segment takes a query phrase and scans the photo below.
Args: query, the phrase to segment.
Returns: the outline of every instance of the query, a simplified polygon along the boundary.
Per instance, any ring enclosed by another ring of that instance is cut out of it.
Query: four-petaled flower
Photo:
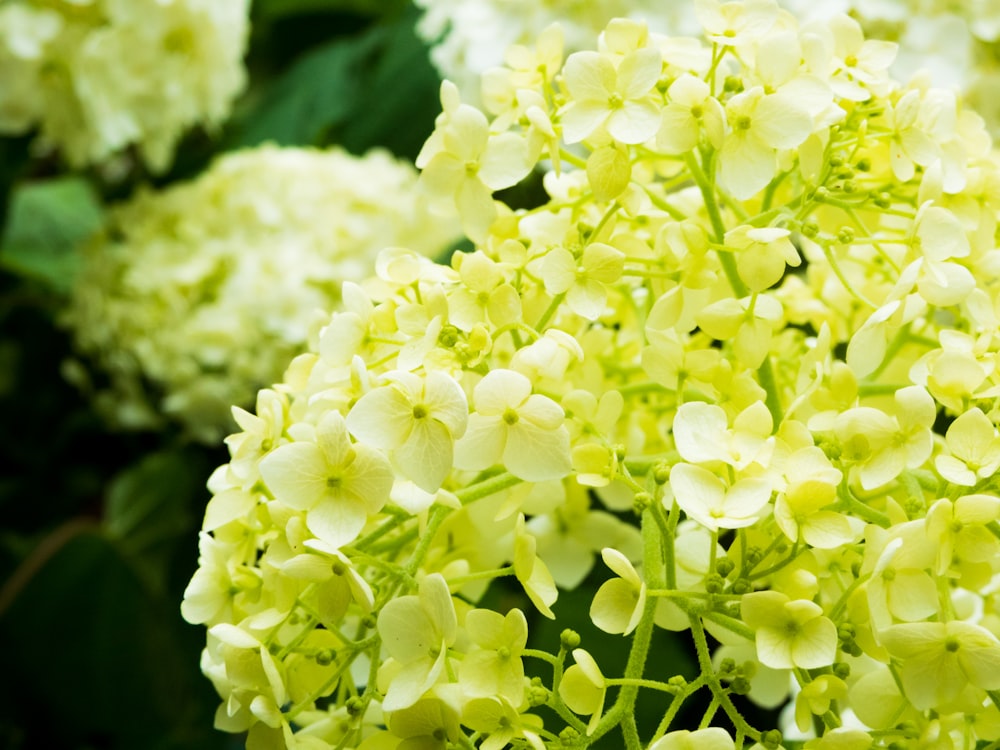
[[[468,417],[468,403],[462,387],[446,372],[432,371],[422,378],[414,373],[396,371],[389,375],[387,385],[373,389],[359,399],[348,414],[346,424],[351,433],[360,440],[378,448],[391,451],[394,460],[404,474],[423,490],[430,493],[437,492],[452,469],[453,441],[464,434]]]
[[[370,516],[378,513],[388,499],[396,476],[388,460],[379,450],[362,443],[354,443],[350,439],[344,418],[339,412],[331,411],[322,418],[316,428],[313,440],[300,440],[280,446],[260,462],[261,476],[277,500],[293,509],[306,512],[306,525],[317,537],[337,548],[353,541],[364,527]]]
[[[455,466],[461,469],[479,470],[502,464],[514,475],[523,480],[537,482],[564,478],[571,469],[568,431],[564,424],[565,416],[562,407],[544,395],[532,393],[532,382],[527,376],[513,370],[500,369],[489,372],[473,389],[474,412],[470,415],[466,434],[455,444]]]

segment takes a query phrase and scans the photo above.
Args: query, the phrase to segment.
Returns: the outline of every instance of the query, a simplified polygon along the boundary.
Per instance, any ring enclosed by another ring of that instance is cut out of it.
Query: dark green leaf
[[[339,39],[307,54],[276,82],[257,105],[243,116],[232,145],[236,147],[254,146],[269,141],[282,145],[316,145],[327,130],[341,123],[354,113],[361,90],[363,71],[380,40],[381,34],[367,34],[362,36]]]
[[[148,456],[116,477],[108,491],[105,512],[105,529],[126,556],[133,561],[137,571],[145,577],[148,584],[157,590],[164,590],[170,559],[176,552],[176,542],[190,534],[202,517],[207,496],[204,485],[209,472],[204,457],[196,451],[190,450],[166,450]],[[187,547],[194,548],[193,537]]]
[[[361,100],[357,103],[355,116],[344,122],[343,127],[333,133],[334,138],[352,152],[361,153],[375,146],[385,146],[397,155],[414,159],[424,142],[433,130],[435,118],[440,111],[439,93],[440,79],[430,62],[426,45],[417,37],[414,27],[418,15],[415,9],[387,28],[382,43],[382,52],[373,68],[366,71]]]
[[[79,258],[76,247],[101,227],[102,213],[100,201],[88,182],[79,177],[64,177],[41,182],[26,183],[15,190],[11,202],[7,225],[0,244],[0,265],[18,274],[39,279],[59,291],[66,291],[70,286]]]
[[[412,9],[395,22],[370,28],[362,34],[339,38],[305,54],[266,91],[244,111],[235,125],[230,143],[231,147],[248,147],[269,141],[284,145],[320,145],[341,144],[351,152],[360,154],[376,146],[386,147],[398,155],[413,159],[432,130],[439,110],[438,92],[440,81],[429,61],[427,49],[413,29],[418,13]]]
[[[253,11],[262,19],[273,19],[306,13],[333,12],[349,12],[375,16],[385,14],[402,5],[401,0],[256,0]]]
[[[26,562],[0,594],[0,638],[10,646],[4,654],[4,678],[0,683],[0,739],[23,748],[146,748],[150,750],[224,748],[227,738],[212,729],[212,714],[217,702],[207,681],[198,672],[198,651],[204,635],[181,621],[177,603],[150,593],[109,541],[92,528],[76,522],[57,530]]]

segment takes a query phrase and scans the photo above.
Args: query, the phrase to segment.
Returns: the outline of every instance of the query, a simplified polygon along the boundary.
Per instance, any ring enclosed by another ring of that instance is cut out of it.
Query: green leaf
[[[45,181],[26,183],[17,188],[12,197],[6,229],[0,241],[0,266],[20,275],[41,280],[60,292],[68,291],[79,261],[77,246],[99,229],[102,223],[102,210],[100,200],[88,182],[79,177],[63,177]]]
[[[226,736],[212,729],[212,714],[218,702],[207,680],[199,674],[198,655],[205,635],[181,621],[177,602],[148,591],[111,542],[101,536],[93,526],[76,521],[55,531],[0,590],[0,640],[15,647],[5,649],[4,678],[0,683],[0,741],[7,737],[23,747],[190,749],[224,748]]]
[[[255,146],[269,141],[282,145],[328,145],[337,143],[354,153],[362,153],[376,146],[385,147],[400,156],[414,158],[431,132],[440,107],[438,99],[440,80],[430,63],[427,48],[413,30],[419,13],[412,8],[395,22],[372,27],[358,35],[340,38],[305,54],[238,118],[229,146],[234,148]]]
[[[333,133],[335,139],[356,154],[376,146],[384,146],[397,155],[414,159],[428,136],[433,132],[435,119],[440,111],[439,94],[440,78],[430,62],[427,46],[416,34],[414,27],[419,14],[414,7],[398,21],[386,28],[381,51],[374,66],[366,71],[361,100],[357,104],[355,116],[344,122],[343,127]]]
[[[312,51],[301,58],[266,92],[259,103],[242,117],[233,143],[233,147],[248,147],[271,141],[281,145],[317,145],[327,130],[343,122],[354,113],[362,86],[363,72],[379,43],[381,34],[370,34],[340,39]]]
[[[130,559],[151,588],[162,591],[165,587],[171,559],[176,553],[177,541],[189,535],[203,515],[207,497],[205,482],[209,472],[205,458],[193,449],[173,449],[151,454],[117,476],[109,487],[106,500],[104,529],[126,557]]]
[[[337,12],[350,12],[374,16],[382,15],[395,9],[401,4],[400,0],[255,0],[254,11],[261,19],[271,20],[289,16],[310,13]]]

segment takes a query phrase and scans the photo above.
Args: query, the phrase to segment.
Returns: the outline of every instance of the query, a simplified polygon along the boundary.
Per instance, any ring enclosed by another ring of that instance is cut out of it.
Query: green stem
[[[782,422],[783,414],[779,393],[770,356],[766,356],[757,371],[759,383],[766,393],[765,403],[771,415],[773,424],[773,431],[777,431]]]
[[[519,484],[522,480],[509,472],[505,472],[488,478],[460,490],[455,493],[461,503],[465,505],[480,499],[494,494]]]
[[[650,741],[650,745],[654,743],[664,735],[669,728],[685,701],[698,690],[705,686],[707,679],[703,674],[683,688],[684,689],[677,693],[664,715],[653,736]]]
[[[591,743],[618,725],[630,714],[634,714],[634,707],[638,694],[639,686],[633,682],[642,678],[654,628],[654,619],[657,600],[647,596],[640,620],[635,630],[624,676],[631,683],[623,685],[612,708],[605,713],[589,738]],[[650,517],[651,510],[646,509],[641,527],[643,542],[643,556],[644,568],[652,583],[662,569],[662,554],[659,531]],[[628,742],[628,731],[625,738]]]
[[[609,686],[627,686],[643,687],[669,693],[673,693],[676,689],[666,683],[659,681],[642,678],[610,678],[605,680],[605,684]]]
[[[454,588],[458,588],[472,582],[484,580],[490,580],[501,577],[515,575],[515,570],[512,565],[501,568],[467,574],[462,576],[450,577],[448,581],[450,587]]]
[[[534,327],[537,331],[541,332],[555,313],[565,298],[566,294],[565,291],[554,296],[549,306],[544,312]]]
[[[755,741],[759,741],[761,733],[749,725],[736,708],[716,676],[703,626],[699,616],[692,613],[689,617],[699,663],[702,675],[710,675],[708,685],[714,696],[725,712],[736,729]]]
[[[892,525],[890,518],[886,515],[855,498],[844,482],[838,488],[838,494],[849,512],[871,523],[877,524],[883,528],[890,528]]]
[[[715,196],[713,186],[706,175],[693,152],[689,152],[683,157],[702,195],[703,201],[715,234],[715,241],[720,244],[724,243],[725,233],[725,226]],[[738,293],[740,297],[746,296],[746,290],[737,274],[735,278],[738,285],[744,290]],[[727,269],[727,276],[732,284],[733,280]],[[735,272],[735,261],[733,261],[733,272]],[[738,288],[734,286],[734,292]]]
[[[421,565],[435,540],[436,533],[452,509],[442,506],[435,506],[432,510],[426,527],[404,570],[407,575],[412,577]]]

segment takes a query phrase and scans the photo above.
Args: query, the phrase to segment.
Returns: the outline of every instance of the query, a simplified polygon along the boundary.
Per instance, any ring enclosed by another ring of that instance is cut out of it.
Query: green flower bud
[[[566,650],[571,650],[579,647],[581,642],[581,637],[577,632],[571,629],[564,629],[560,635],[561,646]]]

